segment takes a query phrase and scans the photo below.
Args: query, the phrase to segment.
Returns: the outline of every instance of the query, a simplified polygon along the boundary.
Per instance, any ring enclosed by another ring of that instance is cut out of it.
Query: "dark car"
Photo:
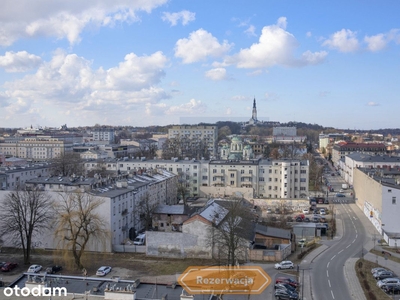
[[[60,272],[62,269],[62,267],[57,265],[53,266],[51,266],[46,268],[46,272],[50,274],[54,274]]]
[[[274,287],[276,289],[282,289],[292,292],[296,292],[296,288],[286,283],[276,283]]]
[[[290,285],[296,288],[299,286],[299,283],[291,278],[289,277],[278,277],[275,282],[276,284],[279,283],[285,283]]]
[[[385,285],[381,287],[383,288],[382,289],[385,293],[390,294],[400,294],[400,285]]]
[[[298,217],[294,220],[297,222],[301,222],[304,220],[300,217]]]
[[[1,271],[6,272],[8,272],[12,270],[17,267],[17,265],[19,264],[15,263],[8,262],[6,263],[2,266]]]
[[[281,299],[298,300],[299,298],[299,297],[297,293],[288,291],[286,290],[280,289],[276,289],[274,294],[276,299]]]
[[[310,220],[307,216],[306,218],[304,218],[303,222],[310,222]]]
[[[5,262],[0,262],[0,269],[7,263]]]

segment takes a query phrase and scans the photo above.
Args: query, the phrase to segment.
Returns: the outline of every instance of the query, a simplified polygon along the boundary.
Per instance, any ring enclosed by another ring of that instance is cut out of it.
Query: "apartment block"
[[[168,130],[168,138],[184,137],[189,139],[200,140],[205,140],[207,143],[209,152],[212,157],[216,157],[217,153],[217,148],[218,130],[217,126],[212,126],[190,125],[185,125],[181,126],[174,126]]]

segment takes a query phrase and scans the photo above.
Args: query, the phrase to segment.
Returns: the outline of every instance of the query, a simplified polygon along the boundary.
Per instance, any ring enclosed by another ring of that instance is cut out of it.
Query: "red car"
[[[1,271],[6,272],[8,272],[12,270],[17,267],[18,264],[17,263],[13,263],[7,262],[6,265],[5,263],[1,269]]]

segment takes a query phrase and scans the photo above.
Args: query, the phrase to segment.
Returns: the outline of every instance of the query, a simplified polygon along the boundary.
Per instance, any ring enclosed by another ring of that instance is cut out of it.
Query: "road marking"
[[[349,244],[346,248],[346,249],[350,247],[350,246]]]
[[[331,289],[331,294],[333,299],[335,299],[334,295],[332,290]]]
[[[358,236],[358,235],[357,233],[356,236],[356,240]]]
[[[357,240],[355,238],[352,243],[353,243]]]
[[[335,255],[330,259],[332,260],[337,256]]]
[[[327,263],[327,268],[329,268],[329,266],[330,262]]]
[[[328,278],[328,282],[330,289],[331,287],[331,283],[329,279]]]
[[[327,276],[329,279],[329,273],[327,269],[326,274],[327,272]]]
[[[337,253],[339,254],[344,251],[343,248],[342,250]]]

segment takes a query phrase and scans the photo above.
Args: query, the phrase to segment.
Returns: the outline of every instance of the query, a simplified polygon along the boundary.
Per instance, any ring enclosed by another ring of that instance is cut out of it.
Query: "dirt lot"
[[[106,254],[90,253],[85,256],[84,263],[88,276],[94,276],[98,268],[103,265],[108,265],[113,268],[112,272],[107,275],[107,277],[118,276],[122,279],[130,279],[134,280],[140,278],[143,282],[143,278],[147,278],[156,276],[161,278],[165,275],[175,275],[183,272],[187,267],[197,265],[206,265],[213,262],[209,260],[191,259],[181,259],[151,258],[147,257],[143,254],[129,253],[120,253]],[[31,259],[31,264],[38,264],[45,267],[57,264],[63,266],[62,274],[75,275],[82,275],[82,271],[77,269],[72,265],[71,260],[67,261],[63,259],[60,253],[52,251],[36,250]],[[23,265],[23,254],[12,249],[4,249],[0,254],[0,262],[18,262],[18,267],[10,272],[0,272],[0,279],[6,284],[11,282],[28,269],[29,265]]]

